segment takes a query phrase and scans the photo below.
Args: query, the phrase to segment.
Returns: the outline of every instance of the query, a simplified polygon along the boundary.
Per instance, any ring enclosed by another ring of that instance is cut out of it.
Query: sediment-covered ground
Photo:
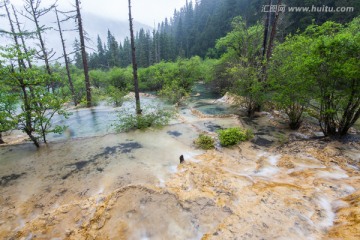
[[[192,143],[199,133],[205,131],[214,136],[216,129],[244,124],[235,117],[208,118],[185,109],[181,111],[179,121],[161,130],[116,134],[52,143],[38,150],[29,144],[7,146],[0,148],[1,157],[0,178],[0,239],[242,239],[360,239],[360,147],[358,143],[307,139],[305,135],[284,142],[282,136],[292,135],[288,131],[277,126],[273,116],[264,114],[255,123],[256,138],[251,142],[246,142],[229,149],[218,147],[206,152],[195,149]],[[179,157],[183,153],[186,163],[179,165]]]

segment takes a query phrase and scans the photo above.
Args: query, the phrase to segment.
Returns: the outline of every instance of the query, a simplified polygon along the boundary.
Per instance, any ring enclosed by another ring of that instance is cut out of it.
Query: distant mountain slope
[[[106,41],[108,28],[115,37],[117,41],[122,42],[125,37],[129,36],[129,24],[127,21],[123,21],[106,18],[89,13],[84,13],[83,16],[84,26],[85,30],[89,37],[93,42],[94,47],[96,47],[97,34],[101,36],[99,37],[104,41]],[[136,21],[134,23],[135,32],[143,28],[147,30],[153,29],[151,27]],[[67,36],[70,39],[74,39],[78,34],[74,32]]]
[[[84,27],[85,30],[89,39],[86,45],[89,47],[88,51],[92,53],[92,49],[96,50],[97,42],[97,34],[101,37],[102,41],[106,41],[108,28],[114,37],[115,35],[117,41],[122,42],[125,37],[129,35],[129,25],[127,21],[116,20],[85,12],[82,15]],[[47,48],[53,48],[57,57],[61,56],[62,52],[60,37],[58,32],[54,30],[48,30],[45,36]],[[74,40],[80,36],[77,31],[64,31],[64,37],[66,41],[66,45],[68,52],[72,52]],[[41,23],[48,27],[51,27],[57,29],[56,19],[55,14],[51,13],[40,18]],[[65,30],[76,29],[76,22],[72,19],[67,22],[62,23],[62,29]],[[146,25],[139,22],[134,21],[134,27],[136,31],[140,30],[142,27],[146,30],[152,30],[152,27]],[[9,31],[10,28],[8,23],[7,18],[2,18],[0,24],[0,28]],[[27,20],[24,25],[24,29],[30,31],[34,30],[34,28],[29,20]],[[10,42],[11,40],[0,37],[1,46]]]

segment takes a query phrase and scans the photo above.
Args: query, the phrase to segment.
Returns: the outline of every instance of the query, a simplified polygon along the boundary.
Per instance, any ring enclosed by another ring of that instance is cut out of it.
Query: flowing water
[[[287,134],[286,130],[273,125],[273,119],[266,115],[251,122],[229,115],[236,112],[236,108],[230,108],[226,104],[214,102],[216,96],[210,96],[198,86],[188,106],[179,109],[179,117],[166,128],[117,134],[109,127],[116,116],[113,107],[101,106],[90,109],[75,110],[69,119],[55,119],[69,125],[68,134],[50,136],[50,143],[37,150],[31,143],[4,146],[0,148],[0,239],[327,239],[331,238],[356,239],[359,234],[359,220],[360,152],[359,145],[317,141],[294,141],[277,148],[277,134]],[[204,151],[196,149],[192,141],[203,132],[215,137],[218,129],[234,126],[242,126],[247,124],[254,129],[256,136],[254,140],[229,149],[218,146],[216,150]],[[179,164],[179,155],[184,155],[185,163]],[[148,98],[143,101],[151,102],[156,100]]]

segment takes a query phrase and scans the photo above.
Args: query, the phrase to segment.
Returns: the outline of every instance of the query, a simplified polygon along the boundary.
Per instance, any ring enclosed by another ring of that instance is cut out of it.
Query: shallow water
[[[238,112],[238,108],[225,103],[220,102],[216,101],[218,98],[221,98],[221,95],[211,92],[211,90],[205,85],[207,84],[197,84],[193,87],[190,99],[188,101],[188,107],[190,107],[198,110],[204,113],[204,114],[217,115],[233,114]]]
[[[56,141],[71,138],[79,138],[99,136],[115,132],[114,125],[117,124],[119,118],[119,114],[132,114],[135,110],[134,101],[130,100],[124,102],[122,106],[115,108],[106,104],[105,102],[101,102],[100,105],[95,107],[82,109],[73,109],[68,111],[69,115],[67,119],[56,114],[52,120],[52,124],[55,125],[66,126],[65,131],[61,134],[49,134],[47,138],[50,141]],[[147,97],[141,97],[142,109],[147,109],[158,106],[165,107],[169,107],[162,102],[155,98]]]
[[[69,138],[89,137],[103,135],[112,132],[111,125],[117,118],[116,113],[113,108],[107,107],[109,108],[101,109],[94,108],[90,109],[85,109],[70,111],[71,115],[66,119],[58,117],[54,118],[53,121],[54,124],[67,126],[63,134],[50,134],[48,138],[50,140],[57,140]]]

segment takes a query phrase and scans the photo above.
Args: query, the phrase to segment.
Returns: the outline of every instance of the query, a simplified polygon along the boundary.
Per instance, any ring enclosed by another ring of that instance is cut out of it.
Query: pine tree
[[[105,50],[103,44],[99,35],[97,37],[97,68],[104,68],[108,66],[107,61]]]
[[[81,48],[79,40],[76,37],[73,44],[74,54],[74,63],[76,64],[74,64],[77,68],[82,69],[83,69],[83,63],[81,53]]]
[[[140,67],[147,67],[149,66],[148,62],[149,56],[149,46],[148,41],[146,37],[145,31],[142,27],[139,32],[138,37],[136,42],[137,48],[137,57],[138,63]]]
[[[127,36],[124,41],[124,43],[121,49],[120,48],[120,53],[121,65],[122,67],[126,67],[131,64],[131,45],[130,40]]]
[[[119,47],[118,43],[115,38],[111,33],[109,29],[108,31],[107,36],[107,44],[108,50],[106,54],[109,68],[110,67],[113,67],[120,66],[119,51]]]

